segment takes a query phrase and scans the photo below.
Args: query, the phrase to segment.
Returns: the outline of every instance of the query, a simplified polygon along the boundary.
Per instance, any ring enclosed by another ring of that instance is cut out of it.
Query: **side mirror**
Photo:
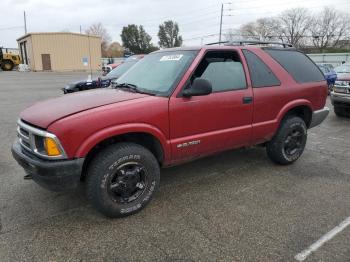
[[[201,78],[195,78],[190,88],[184,90],[182,94],[183,94],[184,97],[199,96],[203,96],[212,93],[212,86],[211,82],[205,79]]]

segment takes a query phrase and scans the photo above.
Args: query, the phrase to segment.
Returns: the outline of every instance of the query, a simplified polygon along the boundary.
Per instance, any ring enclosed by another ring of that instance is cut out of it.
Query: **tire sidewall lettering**
[[[122,157],[118,159],[108,167],[108,170],[112,170],[116,167],[120,165],[122,162],[130,160],[139,160],[137,161],[141,160],[141,155],[133,154],[134,155],[129,155]]]
[[[106,171],[103,175],[101,180],[100,187],[103,191],[107,192],[106,191],[108,180],[113,173],[114,170],[119,166],[125,162],[130,161],[135,161],[139,162],[142,158],[142,156],[138,154],[131,154],[119,158],[109,165]],[[120,213],[122,214],[126,214],[134,212],[143,207],[143,205],[147,204],[152,196],[156,188],[156,180],[152,178],[150,179],[153,179],[147,187],[148,187],[141,197],[143,198],[138,201],[137,201],[130,206],[125,205],[127,206],[124,208],[120,208]]]

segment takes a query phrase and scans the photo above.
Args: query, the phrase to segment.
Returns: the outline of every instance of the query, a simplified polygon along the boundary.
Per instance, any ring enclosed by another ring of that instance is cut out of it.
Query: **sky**
[[[350,14],[350,0],[295,0],[291,1],[271,0],[231,0],[222,1],[214,0],[108,0],[100,1],[88,0],[1,0],[0,41],[0,46],[7,47],[17,47],[16,39],[24,34],[23,10],[26,11],[28,32],[55,32],[66,31],[79,33],[81,25],[83,33],[91,24],[100,22],[105,26],[114,41],[120,41],[120,34],[123,27],[129,24],[142,24],[147,32],[151,35],[153,44],[157,44],[158,40],[157,34],[159,24],[170,19],[179,23],[180,33],[184,40],[184,45],[196,45],[218,41],[220,20],[221,4],[224,3],[223,34],[230,29],[237,29],[241,25],[261,17],[276,16],[286,9],[298,7],[308,8],[313,13],[319,12],[326,6],[330,6]]]

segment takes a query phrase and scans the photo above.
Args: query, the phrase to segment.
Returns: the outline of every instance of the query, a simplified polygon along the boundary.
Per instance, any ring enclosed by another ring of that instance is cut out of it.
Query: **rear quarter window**
[[[298,51],[292,50],[265,49],[265,51],[285,69],[293,78],[296,82],[301,83],[315,82],[324,81],[324,77],[320,69],[304,54]]]
[[[253,88],[265,87],[274,86],[278,86],[281,84],[280,82],[269,67],[256,55],[252,52],[247,50],[243,50],[243,53],[246,59],[252,83]]]

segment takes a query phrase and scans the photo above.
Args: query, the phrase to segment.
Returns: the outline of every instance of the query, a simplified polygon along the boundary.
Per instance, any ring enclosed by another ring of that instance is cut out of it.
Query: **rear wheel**
[[[302,154],[304,150],[306,144],[307,136],[307,128],[304,121],[298,117],[293,116],[287,118],[283,120],[279,129],[276,134],[271,141],[267,143],[267,154],[272,161],[279,164],[284,165],[290,164],[297,160]]]
[[[4,60],[3,59],[2,64],[1,66],[2,70],[7,71],[11,71],[13,69],[14,65],[12,61],[8,60]]]
[[[158,162],[151,152],[139,145],[130,143],[120,143],[108,147],[99,153],[92,161],[89,166],[87,180],[87,197],[94,207],[106,216],[113,217],[121,217],[133,214],[144,208],[149,202],[158,188],[160,180],[160,171]]]

